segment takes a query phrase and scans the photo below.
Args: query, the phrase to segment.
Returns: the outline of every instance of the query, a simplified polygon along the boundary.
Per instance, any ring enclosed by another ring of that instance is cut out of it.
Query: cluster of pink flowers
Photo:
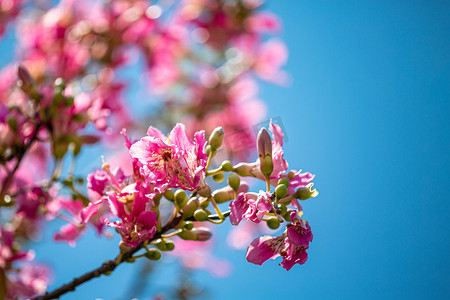
[[[247,260],[258,265],[270,258],[283,257],[282,266],[288,270],[295,264],[305,263],[312,234],[308,223],[300,218],[303,213],[299,202],[318,195],[312,188],[313,174],[288,169],[283,153],[283,133],[278,125],[270,123],[273,140],[265,133],[257,139],[252,130],[265,114],[265,104],[258,99],[257,78],[280,84],[286,82],[287,76],[281,69],[288,57],[284,43],[270,37],[282,27],[276,16],[261,10],[262,1],[183,0],[176,3],[160,1],[155,4],[145,0],[78,1],[63,0],[45,10],[23,1],[0,1],[0,39],[7,25],[17,33],[19,60],[0,69],[0,241],[0,283],[6,290],[6,299],[22,299],[46,292],[51,271],[33,261],[33,251],[22,250],[20,241],[26,242],[38,236],[44,222],[59,218],[66,222],[53,236],[55,241],[65,242],[73,247],[90,226],[100,235],[108,234],[106,227],[113,228],[121,237],[120,256],[130,249],[146,249],[145,254],[127,259],[131,262],[138,256],[158,261],[162,251],[171,251],[186,267],[206,269],[221,277],[228,272],[218,272],[214,265],[229,269],[227,264],[210,254],[213,227],[204,224],[225,222],[226,217],[249,237],[254,233],[251,224],[267,224],[270,229],[277,229],[281,223],[289,224],[278,238],[266,235],[251,242],[247,251]],[[139,125],[130,115],[132,105],[125,104],[124,93],[128,85],[122,75],[124,69],[137,62],[143,65],[142,73],[152,96],[161,100],[159,109],[148,113],[164,132],[175,124],[168,135],[150,125],[144,138],[132,141],[123,128],[136,129]],[[101,141],[114,146],[121,133],[124,137],[128,167],[113,168],[107,163],[87,176],[87,195],[84,196],[85,178],[75,176],[75,162],[84,147]],[[267,190],[253,193],[240,177],[252,177],[267,182]],[[252,156],[257,143],[259,154],[258,161],[236,163]],[[227,185],[219,188],[208,179],[223,182],[228,174]],[[26,7],[13,27],[8,25],[18,16],[22,6]],[[61,169],[69,160],[72,165],[67,172]],[[219,160],[224,160],[217,169],[211,169]],[[231,209],[224,213],[220,207]]]

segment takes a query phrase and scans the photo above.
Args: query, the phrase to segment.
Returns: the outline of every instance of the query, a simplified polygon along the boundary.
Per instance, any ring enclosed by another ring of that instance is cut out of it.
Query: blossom
[[[250,220],[251,221],[257,223],[261,222],[265,212],[270,212],[273,208],[271,201],[271,194],[266,192],[260,191],[259,195],[254,193],[239,193],[238,198],[230,203],[230,222],[234,225],[238,225],[242,219]]]
[[[29,298],[37,295],[46,292],[51,273],[48,267],[39,264],[33,263],[26,263],[21,266],[20,272],[16,273],[10,273],[8,277],[7,282],[6,299],[21,299],[24,297]]]
[[[204,186],[205,169],[207,158],[205,151],[205,147],[206,141],[204,137],[204,131],[196,132],[193,141],[187,136],[184,124],[178,123],[167,137],[161,133],[158,129],[151,127],[148,129],[147,136],[134,143],[130,148],[130,155],[138,161],[142,175],[150,182],[154,185],[156,191],[160,193],[164,192],[167,188],[175,188],[179,187],[191,191],[198,189]]]
[[[267,235],[255,239],[248,247],[246,257],[249,262],[256,264],[261,265],[268,259],[274,259],[280,256],[284,256],[280,265],[287,270],[289,270],[296,264],[304,264],[306,261],[308,256],[306,252],[313,237],[310,226],[305,220],[297,218],[297,212],[293,211],[291,214],[291,219],[293,222],[282,235],[275,237]]]
[[[126,245],[130,247],[136,247],[139,243],[147,240],[153,237],[156,232],[157,217],[157,213],[158,212],[147,210],[155,204],[146,196],[150,191],[150,186],[144,182],[136,182],[136,183],[129,185],[117,194],[113,192],[108,192],[108,200],[111,211],[115,216],[119,217],[121,221],[110,222],[109,220],[106,221],[106,225],[117,229]]]

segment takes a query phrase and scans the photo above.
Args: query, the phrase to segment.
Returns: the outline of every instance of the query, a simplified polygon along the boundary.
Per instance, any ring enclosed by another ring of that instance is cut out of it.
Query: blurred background
[[[147,278],[139,273],[143,263],[121,265],[110,277],[103,276],[81,286],[76,292],[65,295],[62,299],[127,299],[135,296],[143,300],[162,292],[171,297],[182,276],[188,276],[193,294],[201,292],[200,299],[389,299],[450,299],[450,226],[448,219],[450,212],[449,194],[450,146],[450,1],[274,1],[269,0],[265,7],[279,16],[283,23],[282,38],[289,49],[289,59],[284,69],[290,74],[290,83],[286,88],[261,82],[261,98],[268,104],[268,117],[281,119],[286,134],[285,157],[291,167],[316,174],[315,185],[321,195],[303,203],[305,217],[310,223],[315,237],[309,249],[309,260],[302,266],[297,265],[288,272],[278,266],[279,260],[266,262],[262,267],[246,263],[244,250],[230,250],[225,240],[230,227],[229,223],[221,224],[216,234],[215,257],[231,263],[230,276],[223,278],[213,277],[208,271],[180,272],[181,268],[167,257],[168,267],[161,271],[157,265]],[[118,237],[99,240],[92,230],[79,241],[76,248],[51,242],[52,229],[36,246],[37,260],[54,267],[54,281],[50,290],[99,265],[117,254]],[[91,148],[85,164],[89,164],[96,154],[96,164],[100,164],[101,149]],[[2,47],[2,63],[7,62],[10,51],[4,41]],[[139,96],[138,86],[126,92],[129,97]]]

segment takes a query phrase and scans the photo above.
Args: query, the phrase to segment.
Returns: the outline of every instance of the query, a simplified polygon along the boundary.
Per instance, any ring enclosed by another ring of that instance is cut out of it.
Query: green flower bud
[[[194,228],[194,224],[192,222],[188,221],[186,221],[185,224],[184,228],[187,230],[192,230]]]
[[[207,228],[202,227],[198,228],[195,228],[189,231],[187,231],[183,230],[182,232],[178,234],[179,237],[185,240],[205,241],[210,239],[212,235],[211,231]]]
[[[224,187],[224,188],[214,191],[212,195],[216,203],[223,203],[234,199],[235,195],[235,193],[233,189],[229,186]]]
[[[279,199],[284,198],[287,194],[288,190],[286,186],[282,184],[281,184],[276,187],[275,192],[277,199]]]
[[[162,240],[158,243],[154,245],[161,251],[167,251],[167,246],[166,241]]]
[[[164,196],[167,200],[172,201],[174,201],[174,192],[170,189],[169,189],[164,192]]]
[[[181,189],[179,189],[175,192],[174,197],[175,201],[179,208],[181,209],[187,204],[188,200],[188,198],[185,191]]]
[[[236,165],[233,170],[239,175],[245,177],[256,177],[253,172],[257,165],[256,163],[240,163]]]
[[[212,176],[212,177],[215,182],[219,182],[219,183],[223,181],[225,177],[223,173],[218,173],[220,174],[216,174]]]
[[[230,187],[235,191],[237,191],[239,189],[240,183],[240,179],[239,175],[233,173],[229,175],[228,180],[227,180]]]
[[[175,245],[172,241],[168,240],[170,241],[166,241],[166,243],[167,251],[171,251],[174,250],[175,246]]]
[[[183,215],[182,213],[183,219],[184,219],[188,218],[194,215],[194,213],[198,208],[199,204],[198,199],[192,199],[187,202],[183,209]]]
[[[279,220],[275,217],[272,217],[267,220],[267,225],[269,228],[274,230],[279,228],[280,224]]]
[[[288,174],[288,179],[291,180],[295,179],[295,172],[293,171],[289,171]]]
[[[269,177],[273,171],[272,150],[272,141],[270,136],[268,132],[264,127],[259,132],[257,138],[257,146],[259,158],[261,172],[267,177]]]
[[[156,261],[160,259],[161,258],[161,254],[157,249],[151,248],[153,249],[149,249],[149,250],[146,254],[145,252],[145,257],[149,259],[149,260]]]
[[[199,209],[194,212],[194,217],[196,221],[207,221],[208,219],[208,215],[206,211],[202,209]]]
[[[233,170],[233,166],[231,162],[227,160],[226,160],[222,162],[220,169],[226,172],[229,172]]]
[[[216,150],[221,147],[223,140],[224,135],[224,131],[222,127],[216,127],[210,136],[209,141],[209,145],[211,146],[212,150]]]
[[[286,186],[288,188],[290,184],[290,182],[288,178],[282,178],[278,181],[277,185],[281,185],[281,184]]]
[[[311,183],[307,185],[307,186],[299,188],[294,195],[297,199],[302,200],[306,200],[310,198],[316,197],[319,194],[317,190],[315,189],[311,189],[313,185],[313,183]]]

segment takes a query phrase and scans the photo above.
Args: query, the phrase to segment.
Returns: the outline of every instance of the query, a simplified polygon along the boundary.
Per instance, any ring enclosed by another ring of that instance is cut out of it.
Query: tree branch
[[[107,273],[111,272],[121,263],[132,257],[135,252],[139,251],[143,247],[143,243],[142,243],[136,247],[131,249],[123,254],[118,265],[116,262],[119,256],[112,260],[107,261],[97,268],[79,277],[75,278],[70,282],[64,285],[49,293],[39,296],[31,299],[34,300],[43,300],[56,299],[64,294],[75,290],[77,286],[78,286],[92,279],[100,276]],[[161,231],[157,233],[149,240],[150,242],[161,238],[161,235],[171,229],[175,228],[183,218],[180,216],[178,216],[169,223],[164,226]]]

